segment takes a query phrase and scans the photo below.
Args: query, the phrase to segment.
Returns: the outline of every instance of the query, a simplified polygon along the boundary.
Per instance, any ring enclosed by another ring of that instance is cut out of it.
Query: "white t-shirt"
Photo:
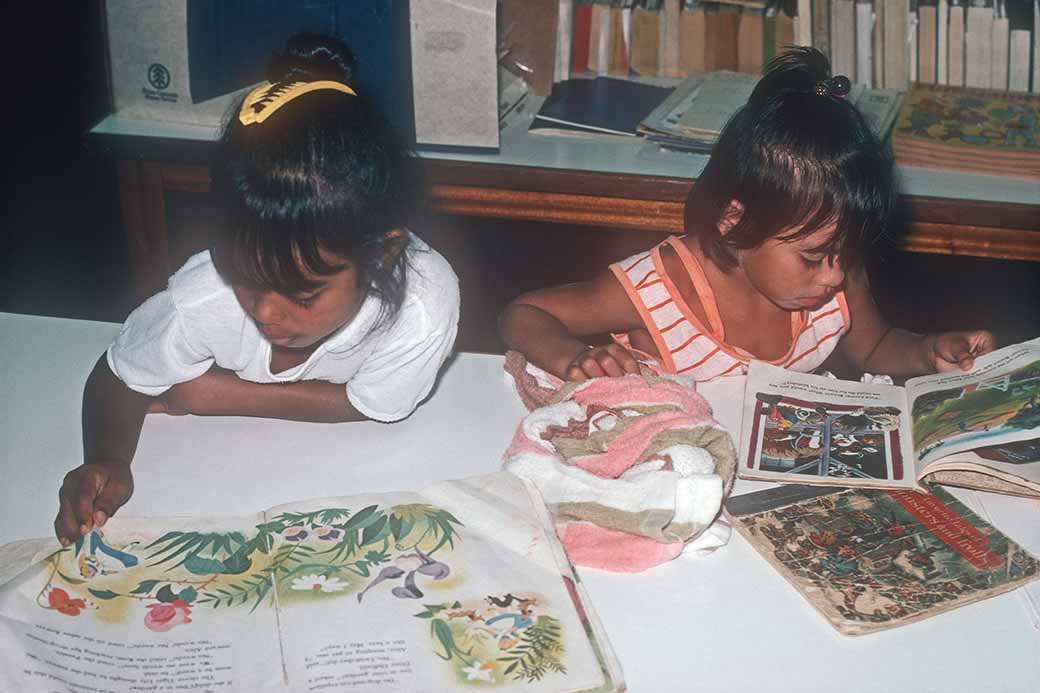
[[[131,390],[157,397],[173,385],[197,378],[214,365],[236,372],[241,379],[261,383],[283,383],[314,379],[345,384],[349,402],[365,416],[382,422],[406,418],[431,391],[440,367],[449,355],[456,337],[460,299],[457,278],[447,261],[415,236],[410,236],[406,267],[406,296],[396,317],[379,325],[380,299],[369,292],[355,317],[320,345],[303,364],[283,372],[271,373],[271,346],[236,299],[232,289],[217,273],[208,250],[194,255],[170,278],[167,289],[148,299],[130,315],[107,353],[109,367]]]

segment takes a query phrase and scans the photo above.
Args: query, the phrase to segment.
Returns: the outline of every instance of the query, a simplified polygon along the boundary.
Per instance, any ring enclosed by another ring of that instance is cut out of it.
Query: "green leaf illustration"
[[[385,534],[384,529],[388,532],[387,523],[387,519],[385,515],[381,515],[376,521],[366,527],[364,530],[360,544],[363,546],[367,545],[382,538]]]
[[[178,596],[173,591],[169,584],[167,584],[160,588],[155,597],[161,602],[168,603],[178,600]]]
[[[343,527],[344,530],[358,529],[366,526],[371,522],[378,520],[383,515],[376,515],[377,509],[377,505],[371,505],[361,510],[346,522]]]
[[[222,572],[228,574],[234,575],[241,574],[249,570],[252,565],[252,563],[244,547],[223,561],[222,564],[223,568]]]
[[[220,574],[225,572],[225,567],[222,561],[209,558],[205,558],[195,555],[187,558],[183,563],[184,568],[193,574],[198,575],[203,575]]]
[[[94,596],[99,599],[108,600],[121,596],[117,593],[109,590],[96,590],[88,587],[88,591]]]
[[[135,589],[131,591],[131,594],[139,595],[140,594],[148,594],[161,581],[152,579],[153,580],[145,580],[140,582]]]
[[[197,596],[197,590],[193,587],[189,586],[184,589],[178,595],[179,599],[189,604],[193,603]]]

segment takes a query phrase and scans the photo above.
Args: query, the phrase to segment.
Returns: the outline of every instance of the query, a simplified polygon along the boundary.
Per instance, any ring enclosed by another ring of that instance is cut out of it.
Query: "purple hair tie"
[[[844,75],[836,75],[828,79],[817,82],[814,88],[814,94],[821,96],[828,96],[838,99],[843,99],[851,92],[851,83],[848,77]]]

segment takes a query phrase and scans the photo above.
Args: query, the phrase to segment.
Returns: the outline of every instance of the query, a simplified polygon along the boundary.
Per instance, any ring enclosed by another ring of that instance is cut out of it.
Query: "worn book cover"
[[[952,168],[1024,177],[1040,177],[1040,96],[998,91],[948,87],[917,83],[907,92],[893,132],[892,143],[897,162],[907,165],[941,165]]]
[[[1036,579],[1039,565],[1034,557],[947,492],[937,488],[934,494],[904,491],[787,486],[729,498],[724,505],[735,527],[841,634],[859,635],[911,623],[1009,591]]]

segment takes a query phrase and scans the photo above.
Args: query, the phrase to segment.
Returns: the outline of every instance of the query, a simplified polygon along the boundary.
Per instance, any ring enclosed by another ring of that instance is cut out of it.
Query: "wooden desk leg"
[[[137,300],[143,300],[163,288],[170,273],[166,219],[161,167],[158,163],[133,160],[119,160],[117,170],[122,216],[130,257],[136,296]]]

